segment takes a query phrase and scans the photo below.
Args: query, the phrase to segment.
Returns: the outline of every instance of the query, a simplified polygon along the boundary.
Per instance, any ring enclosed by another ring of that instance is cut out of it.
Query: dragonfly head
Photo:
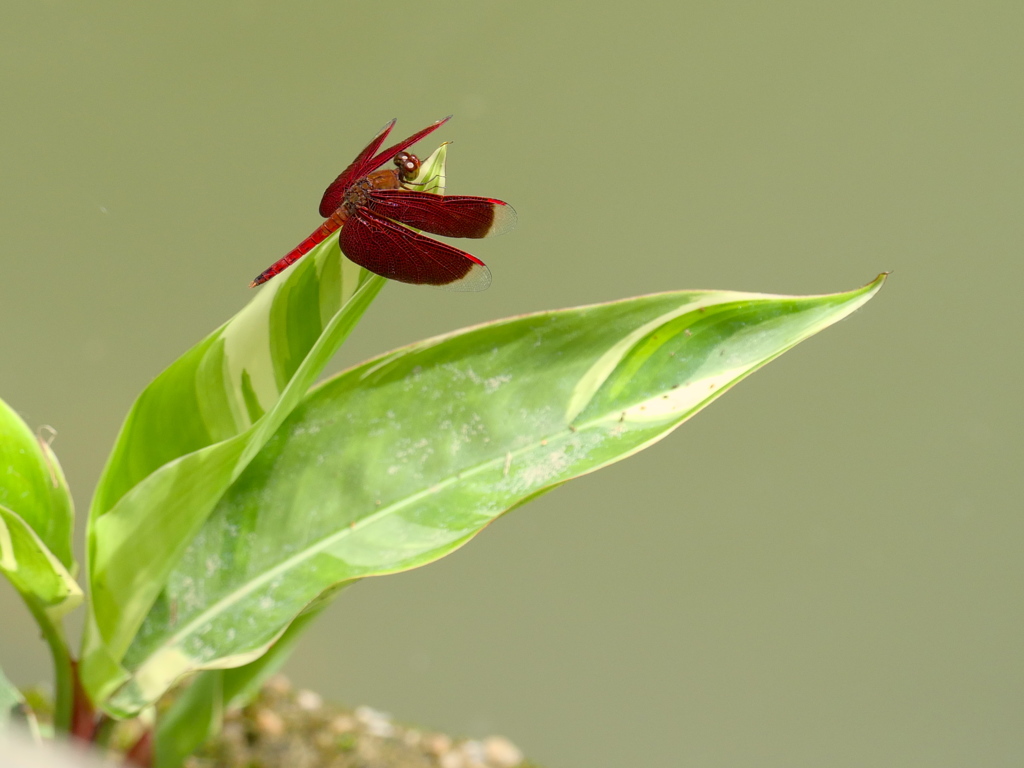
[[[399,172],[400,177],[404,181],[409,181],[416,177],[419,171],[420,165],[420,160],[416,155],[403,151],[396,154],[393,161]]]

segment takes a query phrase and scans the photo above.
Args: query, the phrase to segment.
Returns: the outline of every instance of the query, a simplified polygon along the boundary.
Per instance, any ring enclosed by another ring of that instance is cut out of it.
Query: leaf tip
[[[875,292],[884,284],[887,279],[893,272],[893,270],[888,270],[882,272],[873,280],[868,283],[864,288],[873,288]]]
[[[860,288],[850,291],[846,296],[856,297],[865,301],[871,299],[879,291],[893,271],[889,270],[880,273],[872,280]]]

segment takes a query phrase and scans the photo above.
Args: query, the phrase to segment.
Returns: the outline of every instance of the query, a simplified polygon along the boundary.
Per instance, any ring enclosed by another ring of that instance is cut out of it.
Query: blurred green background
[[[501,520],[463,550],[424,570],[362,583],[340,597],[287,667],[294,680],[339,701],[370,704],[402,719],[475,737],[502,732],[550,768],[644,766],[1017,766],[1024,763],[1024,676],[1022,594],[1021,244],[1024,240],[1024,5],[1018,1],[619,3],[100,2],[7,1],[0,21],[0,392],[33,426],[50,423],[81,513],[125,412],[146,381],[251,298],[247,282],[314,229],[321,190],[390,117],[402,137],[452,112],[456,118],[420,150],[450,139],[449,191],[508,199],[520,213],[516,232],[472,247],[495,274],[492,289],[476,296],[391,284],[369,312],[334,368],[431,334],[507,315],[684,287],[814,294],[851,289],[890,269],[896,271],[881,294],[855,317],[784,356],[649,452],[565,487]],[[20,684],[49,677],[48,660],[26,613],[6,584],[0,590],[0,662]]]

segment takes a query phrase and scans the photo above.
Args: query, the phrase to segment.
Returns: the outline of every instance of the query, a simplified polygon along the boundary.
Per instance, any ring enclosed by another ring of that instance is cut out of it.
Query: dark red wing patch
[[[364,207],[341,228],[339,242],[342,252],[355,263],[381,276],[406,283],[434,285],[461,291],[482,291],[490,284],[490,272],[482,262],[469,254],[446,244],[425,237],[400,224],[378,216]]]
[[[379,215],[405,224],[416,229],[448,237],[480,238],[502,233],[512,228],[516,222],[516,214],[513,208],[503,201],[475,196],[446,196],[423,192],[404,190],[377,190],[370,193],[370,201],[367,207]]]
[[[341,174],[326,189],[319,207],[319,213],[324,218],[329,217],[340,206],[346,189],[356,180],[366,175],[377,166],[363,170],[371,160],[396,123],[396,119],[392,119],[378,133],[374,138]]]

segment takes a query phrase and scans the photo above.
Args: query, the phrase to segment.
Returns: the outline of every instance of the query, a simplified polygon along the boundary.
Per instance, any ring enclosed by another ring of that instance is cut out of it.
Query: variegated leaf
[[[573,478],[622,459],[659,440],[759,367],[863,305],[882,286],[883,277],[850,293],[805,297],[719,292],[674,292],[499,321],[412,345],[355,367],[313,391],[282,425],[219,502],[172,571],[161,599],[153,606],[122,661],[132,676],[110,705],[129,713],[147,704],[189,671],[242,664],[260,655],[303,609],[325,591],[363,577],[396,572],[429,563],[460,547],[501,514]]]
[[[102,707],[107,696],[129,676],[121,661],[177,562],[223,494],[303,397],[385,282],[342,258],[335,238],[330,238],[269,284],[242,311],[164,371],[143,392],[131,410],[100,481],[90,512],[88,536],[91,609],[86,625],[81,672],[87,691]],[[418,178],[435,192],[444,186],[445,145],[424,162]]]

